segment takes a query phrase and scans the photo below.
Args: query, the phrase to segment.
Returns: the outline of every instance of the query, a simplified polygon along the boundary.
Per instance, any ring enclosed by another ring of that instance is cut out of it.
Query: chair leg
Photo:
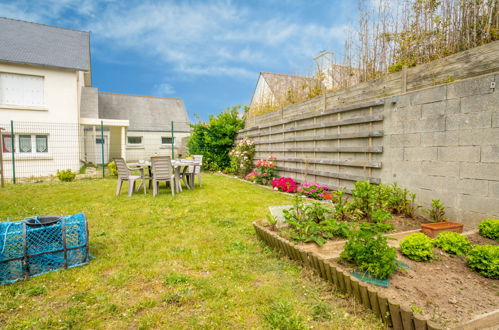
[[[118,178],[116,193],[116,195],[119,195],[120,194],[123,182],[123,180],[119,179]]]
[[[201,174],[199,174],[201,173],[197,174],[199,183],[199,186],[202,187]]]
[[[147,187],[147,181],[144,179],[142,179],[143,188],[144,192],[144,194],[147,194],[146,185]]]
[[[175,195],[175,189],[176,185],[174,177],[170,179],[169,184],[170,182],[171,191],[173,198]]]
[[[135,179],[129,179],[128,182],[128,195],[129,197],[132,196],[133,193],[135,189]]]
[[[159,182],[155,180],[152,181],[153,187],[153,196],[154,198],[157,194],[158,188],[158,184]]]

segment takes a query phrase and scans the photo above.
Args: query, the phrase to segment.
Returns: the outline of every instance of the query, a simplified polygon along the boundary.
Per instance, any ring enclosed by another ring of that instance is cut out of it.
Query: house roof
[[[277,97],[284,95],[289,90],[299,90],[305,84],[309,85],[321,83],[315,78],[313,78],[298,76],[266,72],[261,72],[262,79],[264,78],[272,92]]]
[[[169,131],[173,120],[175,131],[190,131],[189,119],[182,99],[121,94],[102,92],[98,92],[98,104],[99,118],[129,120],[130,124],[129,131]]]
[[[85,71],[89,71],[90,67],[90,33],[85,31],[81,31],[46,25],[13,19],[0,17],[0,62],[7,62],[51,67]]]

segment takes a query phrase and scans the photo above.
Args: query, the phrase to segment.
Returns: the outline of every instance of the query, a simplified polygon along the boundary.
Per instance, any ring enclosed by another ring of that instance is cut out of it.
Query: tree
[[[239,115],[240,104],[232,107],[228,107],[217,116],[210,115],[208,122],[199,122],[195,124],[190,124],[193,130],[190,138],[188,144],[190,154],[196,154],[203,155],[203,168],[214,171],[228,169],[230,166],[230,159],[228,154],[232,147],[237,136],[237,132],[244,127],[244,120]]]

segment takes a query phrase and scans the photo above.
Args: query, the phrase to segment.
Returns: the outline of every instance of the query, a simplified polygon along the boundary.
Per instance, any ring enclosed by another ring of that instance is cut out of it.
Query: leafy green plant
[[[499,220],[495,219],[484,219],[479,225],[479,232],[481,236],[496,240],[499,240]]]
[[[194,154],[203,155],[203,168],[214,171],[230,169],[230,160],[229,153],[233,146],[238,131],[244,127],[244,120],[239,115],[240,106],[234,106],[226,109],[217,116],[210,115],[208,122],[200,122],[191,125],[192,129],[191,137],[188,142],[188,146],[190,154]]]
[[[336,237],[346,237],[350,230],[352,223],[346,222],[339,222],[332,218],[332,210],[328,207],[318,202],[306,205],[299,196],[295,196],[293,206],[291,209],[283,211],[285,220],[288,226],[286,231],[291,239],[301,242],[313,242],[320,246],[326,243],[327,240]]]
[[[76,177],[76,173],[72,171],[69,169],[65,170],[58,170],[57,172],[57,176],[59,180],[65,182],[69,182],[74,181]]]
[[[432,200],[431,208],[422,210],[423,212],[428,214],[430,217],[431,221],[436,222],[440,222],[449,220],[445,217],[445,207],[443,203],[439,200]]]
[[[108,162],[107,168],[108,166],[109,171],[112,176],[118,176],[118,171],[116,165],[114,161],[113,161],[109,163]]]
[[[464,256],[471,248],[471,244],[468,238],[458,233],[452,232],[442,232],[436,237],[434,241],[434,245],[442,249],[443,251],[460,256]]]
[[[499,279],[499,245],[475,245],[469,252],[466,257],[469,267],[478,272],[482,276],[494,279]]]
[[[271,230],[276,231],[277,229],[277,225],[278,221],[277,218],[271,215],[268,214],[267,213],[266,218]]]
[[[401,252],[411,260],[419,261],[423,261],[432,260],[434,255],[434,250],[432,241],[429,237],[422,233],[415,233],[407,236],[402,240],[400,244]]]
[[[345,191],[341,190],[337,190],[337,191],[332,192],[332,200],[334,207],[334,217],[338,220],[344,221],[348,219],[349,218],[349,214],[348,199],[345,195]]]
[[[387,242],[388,238],[378,232],[369,225],[361,225],[360,230],[352,231],[349,235],[348,240],[344,247],[344,251],[340,255],[340,259],[352,262],[357,266],[359,270],[364,271],[377,278],[388,278],[397,270],[398,266],[396,259],[396,249],[389,246]]]

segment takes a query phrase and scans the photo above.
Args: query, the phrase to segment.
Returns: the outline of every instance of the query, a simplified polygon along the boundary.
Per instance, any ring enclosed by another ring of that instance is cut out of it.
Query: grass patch
[[[319,328],[368,329],[383,327],[380,322],[351,299],[338,298],[326,284],[308,271],[270,250],[256,239],[251,222],[265,217],[268,206],[290,204],[288,197],[270,190],[214,174],[203,174],[203,187],[185,191],[173,197],[163,185],[158,196],[135,194],[129,199],[125,194],[114,196],[116,181],[112,179],[83,180],[69,183],[49,182],[33,184],[9,185],[0,190],[0,220],[17,220],[34,215],[71,214],[84,211],[89,219],[91,254],[96,257],[86,266],[45,274],[26,281],[0,287],[0,324],[7,329],[24,328],[264,328],[282,324]],[[288,313],[281,319],[277,311]]]

